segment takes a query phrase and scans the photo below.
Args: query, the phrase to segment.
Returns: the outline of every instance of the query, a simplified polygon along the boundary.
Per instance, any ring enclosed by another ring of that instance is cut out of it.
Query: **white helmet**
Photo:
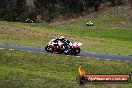
[[[59,39],[66,39],[65,36],[60,36]]]

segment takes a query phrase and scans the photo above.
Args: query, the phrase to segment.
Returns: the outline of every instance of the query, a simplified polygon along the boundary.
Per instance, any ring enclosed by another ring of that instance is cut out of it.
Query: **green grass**
[[[78,67],[81,62],[87,73],[100,74],[132,74],[132,63],[112,61],[107,61],[103,59],[99,60],[92,58],[87,59],[85,58],[79,58],[72,56],[67,57],[63,55],[43,53],[33,53],[16,51],[0,50],[0,88],[86,88],[132,88],[132,83],[126,84],[88,84],[81,86],[76,83],[76,76],[78,76]],[[57,37],[61,35],[65,35],[67,37],[72,41],[79,41],[83,43],[83,46],[81,47],[82,51],[88,52],[109,53],[125,55],[132,55],[132,29],[130,24],[122,24],[121,21],[125,22],[129,19],[119,17],[112,15],[114,11],[106,11],[100,14],[98,13],[94,14],[90,17],[80,18],[64,24],[58,24],[36,23],[30,24],[26,23],[12,22],[0,21],[0,44],[13,45],[21,45],[35,47],[39,47],[43,48],[53,38]],[[84,24],[91,19],[96,25],[92,27],[88,27]],[[123,27],[126,26],[126,28]]]
[[[3,88],[79,88],[77,87],[84,88],[86,87],[89,88],[130,88],[132,87],[132,83],[124,84],[88,84],[81,86],[79,86],[76,82],[76,78],[78,75],[78,67],[80,63],[82,63],[84,68],[85,69],[87,73],[100,74],[132,74],[132,63],[121,62],[111,61],[97,60],[93,58],[85,59],[87,58],[79,58],[72,56],[67,57],[63,55],[54,54],[42,53],[32,53],[16,51],[0,50],[0,87]]]
[[[124,24],[120,23],[123,21],[124,22],[128,21],[127,19],[111,15],[112,12],[109,13],[105,12],[100,14],[98,13],[94,14],[96,15],[92,17],[87,17],[79,19],[77,19],[68,23],[62,24],[55,24],[39,23],[35,23],[31,24],[14,22],[5,22],[1,21],[0,23],[0,27],[5,27],[5,29],[0,29],[0,44],[13,45],[20,45],[36,47],[41,47],[41,48],[47,45],[48,42],[53,38],[57,37],[61,35],[65,35],[66,37],[72,41],[79,41],[83,43],[83,46],[81,47],[82,51],[89,52],[105,53],[109,53],[125,55],[132,55],[132,29],[130,24]],[[86,24],[87,20],[88,21],[91,20],[95,23],[95,26],[91,27],[87,27]]]

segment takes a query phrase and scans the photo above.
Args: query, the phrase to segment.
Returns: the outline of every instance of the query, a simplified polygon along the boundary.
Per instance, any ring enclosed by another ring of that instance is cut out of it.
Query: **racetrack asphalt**
[[[96,53],[84,52],[80,52],[80,54],[75,57],[79,57],[94,58],[99,59],[112,60],[121,61],[132,62],[132,56],[126,56],[120,55],[106,54]],[[24,46],[20,46],[10,45],[0,45],[0,49],[4,49],[15,50],[25,51],[34,52],[45,52],[45,49],[43,48],[36,48]]]

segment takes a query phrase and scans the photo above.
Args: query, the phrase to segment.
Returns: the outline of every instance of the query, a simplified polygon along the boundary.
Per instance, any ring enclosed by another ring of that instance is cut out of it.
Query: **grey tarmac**
[[[107,54],[97,53],[83,52],[80,52],[80,54],[76,56],[79,57],[86,57],[86,59],[91,58],[95,58],[109,60],[124,61],[128,62],[132,62],[132,56],[128,56],[118,55],[113,54],[115,55],[111,54]],[[15,50],[25,51],[32,52],[45,52],[45,49],[43,48],[35,48],[26,46],[22,46],[8,45],[0,45],[0,49],[4,49]]]

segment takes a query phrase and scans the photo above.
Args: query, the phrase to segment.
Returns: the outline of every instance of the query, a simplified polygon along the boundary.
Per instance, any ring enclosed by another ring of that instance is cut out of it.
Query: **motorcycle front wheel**
[[[52,53],[53,53],[53,51],[51,47],[47,45],[45,48],[46,51]]]

